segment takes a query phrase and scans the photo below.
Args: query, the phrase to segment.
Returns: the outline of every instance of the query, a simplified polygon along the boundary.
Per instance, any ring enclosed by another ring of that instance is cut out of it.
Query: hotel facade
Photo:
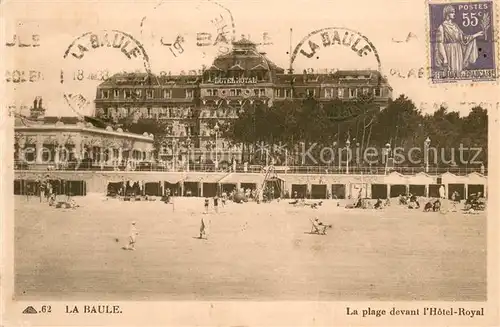
[[[218,135],[216,126],[237,118],[239,113],[250,105],[262,103],[272,106],[273,103],[312,96],[321,101],[331,101],[335,99],[350,101],[363,94],[371,94],[381,109],[385,107],[392,95],[392,88],[377,70],[362,70],[338,71],[328,74],[294,74],[279,67],[267,58],[265,53],[260,53],[255,44],[245,38],[233,43],[233,48],[230,53],[216,57],[212,64],[199,75],[154,75],[142,73],[116,74],[98,86],[95,101],[95,117],[108,121],[116,122],[124,118],[160,121],[166,126],[167,148],[172,149],[177,147],[195,154],[193,161],[199,163],[207,162],[209,152],[211,161],[215,150],[217,163],[239,161],[241,157],[241,147],[230,143]],[[186,159],[179,155],[179,160],[185,163]]]

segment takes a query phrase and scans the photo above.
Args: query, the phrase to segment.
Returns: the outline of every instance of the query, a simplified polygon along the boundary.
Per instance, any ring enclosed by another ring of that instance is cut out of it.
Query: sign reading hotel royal
[[[230,77],[228,78],[218,77],[214,79],[214,84],[256,84],[257,82],[257,78],[255,77]]]
[[[1,199],[1,327],[82,326],[450,326],[473,327],[499,326],[500,230],[498,196],[498,147],[493,141],[500,139],[499,44],[499,1],[467,0],[241,1],[237,0],[79,1],[11,0],[2,2],[2,92],[3,117]]]

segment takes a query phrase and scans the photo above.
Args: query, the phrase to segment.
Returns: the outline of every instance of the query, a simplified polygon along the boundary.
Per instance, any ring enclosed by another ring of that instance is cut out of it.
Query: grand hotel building
[[[361,94],[371,93],[382,109],[392,94],[392,89],[377,70],[361,70],[339,71],[329,74],[292,74],[277,66],[258,50],[255,44],[248,40],[242,39],[233,43],[233,49],[230,53],[216,57],[212,65],[200,75],[175,76],[167,75],[153,76],[139,73],[117,74],[98,86],[95,102],[96,117],[117,121],[122,118],[166,120],[168,134],[172,144],[180,144],[197,152],[197,158],[203,161],[203,153],[217,149],[219,162],[229,161],[233,158],[239,161],[241,148],[229,146],[227,141],[221,138],[216,138],[213,127],[215,123],[222,124],[227,120],[237,118],[238,113],[245,105],[262,102],[270,105],[275,102],[301,98],[311,95],[322,101],[328,101],[334,99],[352,100]]]

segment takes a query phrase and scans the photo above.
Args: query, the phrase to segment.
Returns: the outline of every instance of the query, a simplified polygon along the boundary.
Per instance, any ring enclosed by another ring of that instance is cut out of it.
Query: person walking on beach
[[[227,198],[227,194],[228,193],[224,192],[223,191],[221,201],[222,207],[224,207],[226,203]]]
[[[207,226],[206,226],[203,218],[201,218],[200,232],[199,237],[200,239],[207,238]]]
[[[205,198],[204,203],[204,214],[208,214],[209,206],[209,199],[207,198]]]
[[[135,250],[136,236],[137,238],[138,232],[138,231],[136,227],[136,223],[134,220],[131,224],[129,235],[129,243],[127,247],[125,248],[128,250]]]
[[[446,196],[446,190],[444,185],[441,185],[439,189],[440,204],[440,213],[444,213],[448,212],[448,202]]]
[[[214,208],[216,213],[218,213],[218,206],[219,198],[216,196],[218,195],[216,195],[213,200],[214,202]]]
[[[457,206],[460,202],[460,196],[458,192],[459,191],[454,191],[451,196],[452,200],[452,207],[451,211],[454,212],[458,211],[457,210]]]

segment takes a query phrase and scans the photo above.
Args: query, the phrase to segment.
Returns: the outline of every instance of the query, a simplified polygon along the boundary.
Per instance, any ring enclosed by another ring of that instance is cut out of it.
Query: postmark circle
[[[296,46],[291,56],[292,65],[300,55],[308,59],[318,59],[319,50],[327,48],[332,48],[338,46],[348,48],[354,52],[358,57],[362,58],[372,54],[376,61],[378,71],[381,72],[382,68],[381,61],[378,52],[373,44],[366,36],[355,30],[343,27],[328,27],[313,31],[304,37]]]
[[[162,53],[161,62],[154,62],[155,69],[166,70],[163,63],[180,70],[189,70],[195,65],[199,66],[206,65],[218,55],[230,53],[236,33],[235,23],[231,11],[216,1],[201,0],[196,2],[186,1],[162,1],[152,9],[140,22],[141,37],[144,43],[159,53]],[[187,13],[196,19],[192,21],[187,21],[178,13]],[[180,72],[175,70],[174,75]],[[197,62],[193,64],[194,57]]]
[[[387,82],[382,73],[382,64],[377,50],[371,41],[364,35],[352,29],[343,27],[328,27],[313,31],[300,40],[291,56],[291,63],[296,65],[298,60],[307,60],[313,63],[322,57],[331,62],[332,58],[320,53],[325,49],[337,49],[340,54],[335,57],[336,67],[328,73],[326,79],[330,78],[332,83],[338,85],[346,84],[347,92],[351,92],[350,86],[354,87],[354,96],[350,94],[344,95],[344,87],[335,88],[341,95],[333,95],[333,88],[330,97],[344,102],[344,106],[330,106],[329,119],[336,121],[345,121],[376,112],[381,107],[376,104],[371,105],[369,97],[362,96],[358,99],[358,85],[353,84],[353,80],[363,84],[362,92],[367,91],[367,96],[370,91],[369,87],[380,90],[382,85]],[[343,58],[352,66],[348,67],[338,67]],[[304,75],[315,74],[313,69],[304,69]]]
[[[144,83],[153,83],[149,57],[143,45],[129,33],[117,30],[99,30],[85,33],[74,39],[64,52],[62,66],[60,72],[60,82],[63,87],[63,103],[79,116],[95,115],[92,104],[94,98],[101,99],[110,99],[114,96],[111,91],[96,95],[97,86],[103,83],[109,82],[120,73],[123,78],[127,78],[128,74],[139,73],[144,79]],[[132,91],[130,104],[137,107],[144,103],[144,96]]]

